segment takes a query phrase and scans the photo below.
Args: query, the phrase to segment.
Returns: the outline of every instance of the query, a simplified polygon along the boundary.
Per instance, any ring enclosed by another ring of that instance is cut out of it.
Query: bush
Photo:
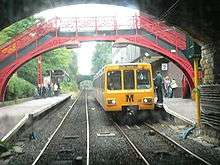
[[[76,91],[78,88],[76,82],[62,82],[61,85],[61,92],[63,93]]]
[[[6,95],[6,100],[12,100],[20,98],[30,97],[34,95],[35,93],[35,91],[36,87],[34,85],[27,81],[21,78],[17,77],[17,75],[13,75],[8,84]]]

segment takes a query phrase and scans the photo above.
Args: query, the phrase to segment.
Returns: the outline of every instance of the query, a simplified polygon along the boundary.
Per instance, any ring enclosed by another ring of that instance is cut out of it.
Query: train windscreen
[[[137,89],[149,89],[151,87],[150,82],[151,81],[150,78],[151,80],[150,76],[150,72],[147,70],[141,69],[143,70],[137,70],[137,75],[136,73],[137,77]]]
[[[124,70],[123,75],[124,73],[124,89],[135,89],[134,73],[134,70]]]
[[[121,84],[121,71],[109,71],[107,74],[107,88],[110,90],[120,90],[122,89]]]

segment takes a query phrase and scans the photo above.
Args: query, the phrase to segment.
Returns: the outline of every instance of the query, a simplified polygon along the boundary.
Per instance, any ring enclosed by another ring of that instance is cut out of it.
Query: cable
[[[165,18],[166,16],[167,18],[167,16],[171,11],[171,10],[175,8],[176,6],[181,0],[177,0],[170,8],[163,13],[161,15],[159,18],[159,20],[161,20]]]

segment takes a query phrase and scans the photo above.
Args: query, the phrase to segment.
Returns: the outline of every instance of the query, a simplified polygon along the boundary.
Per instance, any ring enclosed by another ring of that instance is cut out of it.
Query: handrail
[[[122,29],[136,29],[136,31],[141,28],[146,30],[151,34],[173,45],[177,48],[182,50],[186,49],[186,39],[184,33],[175,30],[175,28],[172,29],[163,22],[157,20],[152,17],[142,14],[138,16],[119,17],[111,16],[87,17],[69,17],[63,18],[55,17],[47,21],[43,22],[42,21],[35,24],[20,34],[11,39],[10,41],[0,46],[0,60],[6,57],[11,54],[16,54],[18,50],[23,48],[33,42],[37,41],[41,37],[51,31],[59,30],[64,27],[69,29],[74,30],[78,33],[78,32],[85,31],[89,29],[95,32],[103,30],[114,30],[116,31]]]

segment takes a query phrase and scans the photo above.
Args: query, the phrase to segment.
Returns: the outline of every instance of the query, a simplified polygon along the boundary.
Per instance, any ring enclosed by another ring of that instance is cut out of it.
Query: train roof
[[[110,67],[124,66],[136,66],[134,65],[142,66],[146,66],[146,65],[150,66],[152,64],[148,63],[123,63],[119,64],[108,64],[103,67],[103,68]]]
[[[136,66],[134,65],[143,66],[151,66],[151,64],[149,63],[123,63],[119,64],[108,64],[106,65],[101,69],[94,75],[94,79],[96,79],[96,78],[100,76],[98,75],[102,75],[101,74],[104,70],[105,68],[110,67],[125,66]]]

